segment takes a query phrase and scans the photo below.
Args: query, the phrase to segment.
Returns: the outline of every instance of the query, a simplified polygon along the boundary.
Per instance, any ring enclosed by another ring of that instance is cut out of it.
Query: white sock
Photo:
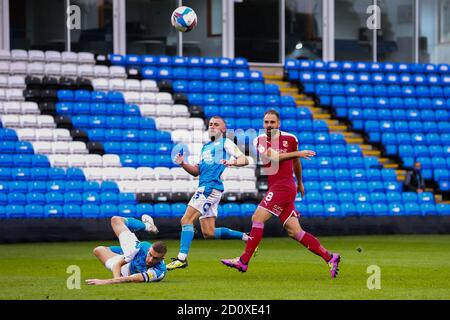
[[[249,237],[246,233],[243,233],[242,240],[247,242],[248,241]]]
[[[178,260],[185,261],[187,257],[187,254],[183,253],[179,253],[177,257]]]

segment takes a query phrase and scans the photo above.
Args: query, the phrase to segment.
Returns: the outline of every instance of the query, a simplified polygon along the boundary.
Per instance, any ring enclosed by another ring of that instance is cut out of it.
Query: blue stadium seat
[[[81,209],[83,218],[102,218],[102,216],[101,211],[99,206],[95,204],[85,204],[81,206]]]
[[[43,207],[44,213],[44,217],[49,218],[62,218],[64,215],[64,211],[62,206],[60,205],[47,205]]]
[[[170,217],[172,213],[172,210],[170,205],[166,203],[156,203],[158,204],[154,204],[154,207],[155,217]]]
[[[106,218],[119,215],[118,214],[118,208],[116,205],[112,204],[104,204],[100,206],[100,215]]]
[[[72,204],[67,204],[63,206],[64,217],[67,218],[80,218],[82,217],[82,213],[80,205]]]

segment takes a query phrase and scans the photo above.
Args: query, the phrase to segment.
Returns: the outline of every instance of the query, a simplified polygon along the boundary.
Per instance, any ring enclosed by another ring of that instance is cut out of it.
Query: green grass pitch
[[[110,278],[110,273],[92,256],[92,249],[102,242],[56,243],[43,243],[0,245],[0,299],[163,299],[180,300],[184,299],[217,300],[228,299],[232,300],[249,299],[253,300],[328,299],[450,299],[450,235],[416,236],[320,237],[321,242],[331,250],[341,252],[342,258],[339,277],[331,281],[327,265],[322,260],[291,239],[285,238],[263,238],[258,256],[253,259],[248,272],[244,274],[224,266],[219,262],[220,258],[229,258],[237,256],[242,252],[243,243],[239,241],[211,241],[195,239],[190,252],[188,268],[171,271],[162,282],[149,284],[123,284],[111,286],[89,286],[84,284],[84,280],[90,278]],[[68,290],[65,282],[70,275],[65,271],[70,264],[80,266],[82,282],[80,289]],[[381,269],[381,290],[368,290],[367,285],[367,267],[375,264]],[[178,240],[167,240],[169,250],[166,261],[178,252]],[[102,244],[111,245],[111,241]],[[358,247],[363,249],[358,253]]]

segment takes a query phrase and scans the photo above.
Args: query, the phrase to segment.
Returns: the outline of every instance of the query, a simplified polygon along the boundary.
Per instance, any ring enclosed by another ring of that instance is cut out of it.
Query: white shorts
[[[200,219],[211,217],[218,217],[218,206],[222,196],[222,192],[214,189],[211,194],[207,197],[205,197],[204,192],[204,187],[199,187],[196,191],[188,204],[190,206],[199,211],[201,215]]]
[[[121,248],[123,252],[123,255],[117,255],[109,259],[105,262],[105,266],[108,270],[112,271],[113,266],[123,258],[125,258],[125,262],[129,262],[121,267],[121,276],[128,276],[130,272],[129,271],[129,263],[134,257],[139,250],[135,247],[140,243],[135,234],[130,231],[123,231],[119,236],[119,240]]]

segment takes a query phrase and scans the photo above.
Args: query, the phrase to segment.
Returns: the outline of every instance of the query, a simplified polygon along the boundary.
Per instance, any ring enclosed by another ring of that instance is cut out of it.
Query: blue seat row
[[[6,168],[0,167],[0,181],[35,181],[42,180],[40,181],[51,180],[69,180],[84,181],[86,180],[84,174],[82,170],[78,168],[68,168],[67,170],[60,168]]]
[[[352,107],[356,108],[360,107],[369,108],[392,109],[411,109],[418,108],[422,110],[425,109],[450,109],[450,99],[445,100],[440,98],[431,99],[427,98],[422,98],[418,99],[412,98],[390,98],[379,96],[380,97],[375,97],[337,96],[332,96],[327,102],[331,102],[331,105],[335,107]],[[322,103],[326,103],[327,97],[323,102],[322,99],[325,97],[321,97]]]
[[[119,141],[128,142],[145,142],[149,143],[154,142],[168,143],[172,142],[171,134],[169,132],[154,130],[136,130],[114,129],[88,129],[87,132],[88,136],[91,141],[100,141],[121,142]]]
[[[84,192],[86,193],[70,192],[66,192],[62,193],[58,192],[42,193],[32,192],[34,193],[29,193],[11,192],[7,194],[3,193],[0,193],[0,206],[13,205],[25,205],[29,204],[40,205],[56,205],[73,204],[77,205],[90,204],[94,204],[98,205],[103,204],[136,204],[136,195],[133,193],[106,193]]]
[[[18,138],[15,130],[6,128],[0,128],[0,141],[18,141]],[[1,120],[0,122],[1,124]]]
[[[119,193],[118,185],[112,181],[104,181],[100,183],[95,181],[72,181],[62,180],[44,181],[0,181],[0,191],[3,193],[15,192],[24,193],[60,193],[69,192],[82,193],[86,192],[103,193]]]
[[[278,86],[274,84],[264,84],[264,82],[258,81],[247,82],[243,81],[201,81],[197,80],[193,81],[185,80],[177,80],[172,83],[174,89],[176,92],[195,93],[234,93],[238,94],[240,93],[244,94],[248,93],[255,94],[279,94],[280,90]]]
[[[397,176],[394,170],[388,169],[344,169],[304,169],[302,173],[304,181],[385,181],[389,181],[393,182],[397,181]]]
[[[306,205],[298,201],[295,206],[302,216],[309,217],[331,217],[360,216],[416,216],[439,215],[450,215],[450,205],[444,204],[436,204],[425,203],[419,204],[414,202],[402,203],[379,204],[361,203],[358,204],[350,203],[335,204],[331,203],[324,205],[317,203]]]
[[[202,68],[196,67],[192,68],[178,67],[143,67],[141,70],[142,77],[145,79],[166,80],[207,80],[230,81],[247,81],[251,82],[258,81],[263,82],[264,80],[262,72],[258,71],[242,70],[236,70],[228,68],[218,69],[220,68]]]
[[[441,146],[413,145],[397,144],[394,145],[386,143],[386,149],[395,148],[401,157],[422,157],[426,159],[426,157],[431,158],[432,156],[433,160],[432,163],[427,161],[433,167],[440,168],[445,166],[446,159],[450,160],[450,154],[448,148],[445,153],[444,150]]]
[[[299,73],[299,80],[303,83],[311,83],[315,84],[330,83],[361,84],[370,84],[374,85],[379,84],[410,85],[420,86],[423,85],[438,85],[447,86],[450,82],[450,74],[440,76],[437,74],[418,74],[402,73],[398,74],[394,73],[375,73],[357,72],[359,73],[349,72],[344,73],[332,71],[334,72],[320,71],[317,72],[303,71]],[[295,77],[295,72],[289,75],[289,77]]]
[[[138,106],[133,104],[94,102],[96,103],[82,102],[58,102],[56,105],[56,112],[61,115],[102,115],[137,116],[141,116],[140,110]]]
[[[181,217],[184,213],[186,209],[186,203],[180,203],[168,204],[166,203],[160,203],[156,204],[123,204],[117,205],[113,204],[93,205],[95,204],[77,205],[29,205],[25,206],[21,205],[14,205],[0,206],[0,219],[11,218],[108,218],[113,216],[132,217],[140,218],[144,214],[148,214],[154,217]],[[230,203],[219,205],[219,215],[223,217],[232,216],[247,216],[252,215],[256,208],[256,204],[240,204]]]
[[[367,96],[380,96],[393,97],[416,98],[428,97],[435,98],[441,98],[443,97],[450,98],[450,88],[448,85],[444,86],[440,86],[434,85],[430,86],[422,85],[418,86],[404,85],[388,85],[380,84],[376,85],[368,84],[345,84],[341,83],[333,84],[321,84],[314,85],[314,89],[317,94],[321,96],[334,95]]]
[[[148,155],[126,154],[121,154],[120,159],[122,166],[127,167],[131,167],[135,168],[142,167],[166,167],[171,168],[177,166],[172,159],[170,155],[166,154],[152,155]]]
[[[131,129],[152,130],[156,129],[155,120],[151,118],[138,116],[91,116],[82,115],[78,116],[74,116],[71,118],[74,126],[78,128],[88,128],[92,129],[94,128],[125,129]]]
[[[171,154],[174,144],[170,143],[152,143],[144,142],[140,143],[136,142],[113,142],[109,141],[102,144],[106,153],[115,154],[135,154],[146,155],[163,154],[161,155]]]
[[[418,121],[450,121],[450,113],[446,110],[439,110],[427,109],[423,110],[415,109],[392,109],[358,108],[345,108],[337,108],[336,111],[341,117],[347,117],[351,120],[363,119],[368,120],[377,120]]]
[[[334,152],[329,156],[323,156],[317,152],[317,148],[311,149],[316,151],[317,156],[309,160],[301,160],[303,169],[356,169],[366,169],[381,168],[381,165],[376,157],[351,156],[337,156]],[[331,149],[334,151],[335,149]]]
[[[50,163],[48,159],[45,155],[17,154],[11,154],[3,153],[3,149],[0,148],[0,167],[23,167],[46,168],[50,167]]]
[[[423,73],[450,73],[450,65],[446,64],[424,64],[402,63],[394,63],[390,62],[382,63],[357,62],[345,61],[340,62],[336,61],[324,62],[326,61],[313,61],[303,60],[287,59],[285,63],[285,70],[299,70],[318,71],[322,70],[337,71],[343,71],[348,72],[352,71],[369,72],[400,72]]]
[[[277,108],[266,106],[250,106],[228,105],[204,105],[203,110],[207,118],[208,118],[214,115],[219,115],[224,118],[243,118],[256,118],[261,119],[257,127],[262,127],[262,119],[266,110],[273,109],[278,110],[282,119],[312,119],[312,114],[309,108],[284,106],[286,107],[275,107]]]
[[[3,154],[5,153],[10,154],[32,154],[35,152],[31,143],[26,141],[0,141],[0,153]]]
[[[366,192],[338,192],[340,193],[326,191],[326,192],[309,191],[302,200],[305,204],[318,203],[370,203],[374,204],[379,203],[404,203],[413,202],[421,204],[422,203],[429,203],[434,204],[435,202],[433,193],[427,192],[419,194],[409,192],[374,192],[370,193]]]
[[[110,54],[108,57],[112,65],[131,66],[163,66],[186,67],[208,67],[233,68],[244,69],[248,68],[248,63],[247,59],[238,57],[233,59],[221,57],[220,58],[214,57],[194,57],[170,56],[162,55],[158,56],[150,55],[145,55],[129,54],[125,55],[115,54]]]
[[[218,94],[208,93],[204,94],[200,93],[189,93],[188,96],[189,102],[192,104],[205,105],[225,105],[262,106],[273,106],[277,107],[280,106],[295,107],[296,103],[294,98],[290,96],[271,95],[253,94]]]
[[[349,193],[366,192],[370,193],[377,192],[402,192],[403,186],[403,182],[393,181],[371,181],[367,182],[361,181],[308,181],[304,183],[305,189],[309,192],[323,192]]]
[[[433,151],[440,153],[439,148],[440,146],[445,154],[450,154],[450,134],[438,134],[432,133],[428,134],[418,133],[413,134],[405,133],[383,133],[381,136],[381,142],[386,144],[411,145],[426,145],[431,148],[433,148]]]
[[[363,129],[369,133],[373,132],[392,133],[408,133],[412,134],[417,133],[435,133],[446,134],[450,133],[450,122],[445,122],[425,121],[426,122],[413,121],[409,122],[405,121],[388,121],[366,120],[362,120],[360,121],[353,121],[353,127],[356,129]]]
[[[102,103],[100,102],[107,103],[125,103],[124,97],[122,93],[117,91],[110,91],[106,92],[100,91],[78,90],[58,90],[57,95],[58,101],[63,102],[93,102],[93,103],[97,102]]]

